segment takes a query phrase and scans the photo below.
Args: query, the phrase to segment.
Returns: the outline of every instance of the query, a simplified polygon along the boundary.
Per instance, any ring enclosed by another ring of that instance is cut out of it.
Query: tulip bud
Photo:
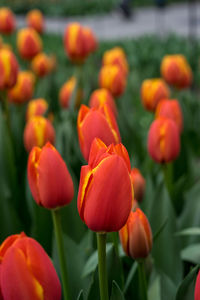
[[[156,112],[156,118],[162,117],[166,117],[172,119],[176,124],[178,128],[180,133],[182,132],[183,128],[183,118],[181,108],[178,101],[175,99],[170,99],[172,100],[167,99],[163,99],[165,100],[160,101],[157,107]]]
[[[195,288],[194,296],[194,300],[200,300],[200,271],[199,271],[196,279]]]
[[[101,88],[104,88],[109,90],[113,96],[118,97],[122,95],[125,89],[126,85],[126,78],[120,67],[116,65],[106,65],[101,68],[99,75],[99,84]]]
[[[112,95],[107,89],[101,88],[103,89],[98,89],[96,90],[91,94],[89,102],[89,105],[92,109],[92,107],[99,108],[105,104],[109,106],[115,116],[117,116],[117,110],[114,99],[112,96]]]
[[[74,190],[73,183],[72,179],[66,165],[64,161],[57,150],[48,142],[42,149],[38,147],[34,147],[29,155],[28,164],[28,179],[31,192],[33,197],[37,204],[42,206],[48,209],[55,209],[59,207],[64,206],[70,203],[73,198],[74,194]]]
[[[38,53],[33,59],[31,63],[32,70],[33,70],[35,74],[39,77],[43,77],[49,74],[51,70],[51,65],[50,58],[44,53]]]
[[[100,138],[107,146],[113,143],[119,143],[121,140],[119,131],[116,120],[109,106],[105,105],[97,109],[92,107],[91,109],[84,105],[81,105],[78,115],[77,124],[78,134],[81,151],[85,159],[88,160],[90,149],[92,143],[95,138]]]
[[[87,51],[89,54],[93,52],[97,49],[98,45],[96,38],[94,34],[90,28],[88,27],[84,27],[83,30],[85,38],[86,48],[87,46]]]
[[[138,202],[140,202],[142,201],[145,189],[145,180],[141,173],[137,168],[133,168],[131,171],[131,176],[133,187],[135,198]]]
[[[37,32],[41,34],[42,32],[43,34],[44,28],[44,19],[43,15],[41,11],[37,9],[34,9],[30,11],[29,12],[26,17],[26,21],[29,28],[30,27],[37,31]]]
[[[21,71],[18,73],[17,80],[17,81],[14,87],[11,88],[8,92],[8,97],[9,101],[14,103],[17,104],[22,104],[30,100],[33,95],[34,89],[34,85],[35,79],[33,74],[29,71]]]
[[[137,208],[135,212],[131,211],[131,212],[125,225],[119,232],[121,243],[126,254],[134,259],[139,259],[147,257],[150,252],[152,248],[152,234],[150,225],[146,216],[142,211],[141,209]]]
[[[42,42],[39,35],[34,29],[30,28],[23,28],[18,31],[17,38],[17,47],[20,54],[22,58],[30,60],[31,59],[36,56],[36,55],[42,51]]]
[[[42,147],[43,146],[49,141],[49,142],[54,143],[55,137],[55,132],[53,127],[50,121],[41,116],[35,116],[30,119],[26,125],[24,131],[24,144],[27,151],[28,152],[30,152],[34,146]]]
[[[170,119],[162,117],[159,118],[153,121],[150,128],[148,135],[148,151],[153,160],[154,160],[159,163],[167,163],[176,159],[179,154],[180,150],[180,137],[178,128],[174,121]]]
[[[179,89],[187,88],[191,85],[193,77],[191,68],[190,67],[186,59],[183,55],[168,55],[163,58],[161,65],[161,73],[166,82],[174,86]]]
[[[161,79],[146,79],[148,80],[144,80],[141,87],[141,97],[143,105],[147,110],[154,112],[160,100],[167,98],[169,98],[170,94],[169,88],[168,87],[166,83]]]
[[[1,7],[0,10],[0,33],[6,34],[10,34],[14,31],[16,26],[16,22],[15,17],[13,13],[9,8],[5,7]]]
[[[89,164],[81,168],[81,172],[78,196],[78,209],[80,217],[91,230],[98,232],[107,232],[118,231],[125,224],[131,209],[133,198],[133,190],[130,175],[130,162],[128,154],[124,146],[121,144],[114,146],[113,144],[108,147],[99,139],[95,139],[92,145],[89,160]]]
[[[37,98],[39,99],[34,99],[29,102],[27,108],[26,116],[26,120],[29,121],[32,117],[37,116],[41,116],[45,114],[48,108],[48,104],[46,100],[42,98]]]
[[[127,61],[126,56],[122,48],[120,47],[115,47],[111,49],[106,51],[103,56],[103,59],[102,64],[105,65],[115,65],[119,66],[125,75],[129,74],[128,73],[128,65]]]
[[[68,108],[70,105],[70,100],[72,96],[72,94],[75,88],[76,84],[76,79],[75,77],[71,77],[69,80],[64,83],[60,90],[59,95],[59,101],[62,108]],[[77,107],[79,107],[81,100],[83,96],[83,90],[81,89],[79,89],[76,94],[76,97],[75,102]]]
[[[61,285],[51,260],[38,242],[32,238],[28,237],[23,233],[19,234],[9,236],[1,245],[0,250],[1,264],[0,262],[1,270],[0,284],[1,290],[1,299],[8,300],[14,299],[17,300],[27,299],[32,300],[61,300]]]
[[[18,63],[15,56],[10,50],[6,49],[0,49],[0,90],[2,90],[10,88],[14,86],[17,80],[18,70]]]

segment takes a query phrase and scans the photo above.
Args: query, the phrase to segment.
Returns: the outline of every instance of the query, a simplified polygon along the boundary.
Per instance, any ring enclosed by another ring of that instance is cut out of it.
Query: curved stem
[[[148,300],[147,292],[147,288],[146,277],[144,266],[144,260],[140,260],[142,261],[138,261],[138,266],[139,280],[140,294],[141,300]]]
[[[99,280],[100,296],[101,300],[109,300],[108,293],[107,271],[106,268],[106,233],[102,234],[101,233],[97,233],[97,237],[98,253],[98,264]]]
[[[64,245],[63,241],[61,224],[59,210],[52,210],[52,215],[54,226],[56,240],[58,251],[59,260],[61,273],[63,289],[64,297],[65,300],[69,300],[70,298],[68,282],[68,278],[67,271],[65,255],[64,250]]]

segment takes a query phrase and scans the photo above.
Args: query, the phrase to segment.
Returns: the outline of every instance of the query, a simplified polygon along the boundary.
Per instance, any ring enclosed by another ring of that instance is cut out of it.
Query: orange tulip
[[[16,22],[15,17],[13,13],[9,8],[5,7],[1,7],[0,10],[0,33],[7,34],[12,34],[16,27]]]
[[[14,86],[17,80],[18,70],[18,63],[15,56],[10,50],[6,49],[0,49],[0,90],[2,90],[10,88]]]
[[[182,132],[183,128],[183,118],[181,108],[178,101],[175,99],[170,99],[172,100],[167,99],[163,99],[165,100],[160,101],[157,107],[156,112],[156,118],[161,117],[166,117],[172,119],[176,124],[178,128],[180,133]]]
[[[199,271],[196,279],[195,288],[194,296],[194,300],[200,300],[200,271]]]
[[[39,99],[34,99],[29,102],[27,108],[26,117],[27,121],[31,119],[32,117],[37,116],[41,116],[45,114],[48,108],[48,104],[46,100],[42,98],[37,98]]]
[[[17,81],[14,87],[11,88],[8,92],[8,97],[9,101],[14,103],[17,104],[21,104],[26,102],[32,98],[34,90],[34,85],[35,79],[33,74],[29,71],[20,71],[18,74]]]
[[[166,55],[163,59],[161,65],[161,73],[164,79],[170,84],[178,88],[179,89],[187,88],[191,85],[193,77],[192,72],[192,71],[186,59],[183,55],[177,55],[179,54],[175,55]]]
[[[87,51],[89,54],[93,52],[97,49],[98,45],[96,38],[92,30],[88,27],[84,27],[83,30],[85,38],[86,48],[87,46]]]
[[[118,97],[122,95],[125,89],[126,85],[126,77],[119,66],[115,65],[106,65],[101,68],[99,75],[99,84],[101,88],[104,88],[109,90],[113,96]]]
[[[0,285],[1,293],[0,295],[2,300],[9,300],[13,299],[18,300],[61,300],[61,285],[51,260],[38,242],[32,238],[28,237],[23,233],[19,234],[9,236],[0,246],[1,268]]]
[[[30,60],[31,59],[36,56],[36,55],[42,51],[42,42],[39,35],[34,29],[30,28],[23,28],[18,31],[17,38],[17,47],[20,54],[22,58]]]
[[[66,108],[68,108],[70,105],[70,100],[72,96],[72,94],[76,85],[76,79],[75,77],[71,77],[69,80],[64,83],[60,90],[59,95],[59,100],[61,107]],[[81,100],[83,96],[83,90],[81,89],[79,89],[76,94],[76,97],[75,102],[77,107],[79,107]]]
[[[44,17],[41,11],[37,9],[32,9],[34,10],[29,11],[26,17],[26,21],[28,26],[34,29],[39,33],[41,34],[44,30]]]
[[[105,65],[118,65],[124,73],[126,76],[128,73],[128,65],[127,61],[126,56],[122,48],[120,47],[115,47],[111,49],[106,51],[103,56],[103,59],[102,64]]]
[[[150,252],[152,248],[152,234],[150,225],[146,216],[142,211],[141,209],[137,208],[135,212],[131,211],[131,212],[125,225],[119,232],[121,243],[126,254],[134,259],[139,259],[147,257]]]
[[[152,122],[148,135],[148,151],[153,160],[154,160],[159,163],[166,163],[175,160],[179,154],[180,150],[180,137],[178,128],[176,124],[173,120],[163,117],[161,117],[157,119]]]
[[[116,120],[109,106],[105,105],[97,109],[92,107],[91,109],[84,105],[81,105],[78,115],[77,124],[78,134],[80,147],[83,155],[86,160],[88,160],[90,149],[92,143],[95,138],[100,138],[107,146],[113,143],[119,143],[121,140]]]
[[[115,116],[117,115],[117,110],[114,99],[112,96],[112,95],[107,89],[101,88],[103,89],[98,89],[93,92],[90,97],[89,104],[89,105],[92,109],[92,107],[98,108],[106,104],[110,107]]]
[[[137,168],[133,168],[131,171],[131,177],[133,185],[134,192],[135,198],[138,202],[140,202],[142,201],[145,189],[145,180],[141,173]]]
[[[24,144],[27,151],[30,152],[34,146],[42,147],[43,146],[49,141],[49,142],[54,143],[55,137],[55,132],[53,127],[50,121],[41,116],[35,116],[30,119],[26,125],[24,131]]]
[[[81,218],[90,229],[97,232],[107,232],[118,231],[125,224],[131,209],[133,198],[133,190],[130,177],[130,162],[128,154],[125,147],[121,144],[114,146],[113,144],[108,147],[99,139],[95,139],[92,145],[88,165],[82,167],[81,172],[78,196],[78,210]]]
[[[51,70],[51,65],[50,58],[44,53],[38,53],[33,59],[31,63],[32,70],[33,70],[35,74],[39,77],[43,77],[49,74]]]
[[[69,204],[73,198],[74,194],[74,190],[73,183],[72,179],[66,165],[64,161],[57,150],[48,142],[42,149],[38,147],[34,147],[29,155],[28,164],[28,178],[30,189],[32,193],[33,197],[37,204],[49,209],[53,209]]]
[[[167,98],[169,98],[170,94],[170,93],[169,89],[165,82],[161,79],[146,79],[148,80],[144,80],[141,87],[141,97],[143,105],[147,110],[152,111],[154,112],[160,100]]]

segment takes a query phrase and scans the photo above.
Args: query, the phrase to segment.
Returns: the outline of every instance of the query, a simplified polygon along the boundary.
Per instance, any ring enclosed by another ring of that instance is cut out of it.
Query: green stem
[[[118,236],[118,232],[112,232],[111,235],[115,251],[117,259],[118,259],[119,263],[120,270],[121,284],[122,288],[124,288],[124,276],[122,264],[121,259],[119,253],[119,247]]]
[[[146,276],[144,266],[144,260],[140,260],[142,261],[138,261],[138,265],[139,281],[140,295],[140,299],[143,300],[147,300],[148,298],[147,293],[147,289]]]
[[[172,166],[173,167],[172,163],[165,163],[167,164],[163,164],[163,172],[165,184],[169,194],[170,198],[172,198],[173,188],[173,170]]]
[[[80,105],[80,103],[78,103],[78,99],[77,95],[79,92],[79,91],[82,87],[82,72],[83,66],[81,65],[77,65],[75,68],[75,73],[74,77],[76,78],[76,83],[75,87],[71,96],[70,103],[70,110],[73,111],[76,106],[77,109]]]
[[[64,297],[65,300],[69,300],[70,298],[69,292],[68,279],[66,263],[65,255],[64,250],[64,246],[62,234],[62,230],[61,226],[60,215],[59,210],[52,210],[52,215],[54,226],[56,241],[58,249],[58,253],[60,266],[63,289]]]
[[[106,266],[106,233],[102,234],[101,233],[97,233],[97,237],[98,253],[98,264],[99,280],[100,296],[101,300],[109,300],[108,291],[107,273]]]

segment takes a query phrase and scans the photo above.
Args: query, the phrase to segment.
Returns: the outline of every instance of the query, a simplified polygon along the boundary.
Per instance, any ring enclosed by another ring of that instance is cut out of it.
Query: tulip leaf
[[[124,288],[124,292],[125,294],[130,284],[137,269],[138,264],[137,263],[136,261],[135,261],[132,266],[128,274],[126,282]]]
[[[151,300],[161,300],[161,293],[160,278],[161,277],[157,276],[156,277],[153,281],[148,290],[148,299]]]
[[[179,286],[177,292],[176,296],[176,300],[189,300],[194,299],[194,288],[197,274],[199,267],[199,265],[195,266],[190,272],[184,279]]]
[[[200,235],[200,228],[198,227],[189,227],[191,228],[187,228],[176,233],[174,234],[178,236],[191,235]]]
[[[182,250],[181,253],[181,257],[183,260],[191,262],[195,264],[200,264],[200,244],[192,244],[194,245],[190,245]]]
[[[78,296],[77,300],[84,300],[83,291],[84,290],[81,290]]]
[[[112,283],[112,289],[111,296],[110,300],[124,300],[124,297],[122,292],[118,285],[114,280]]]

